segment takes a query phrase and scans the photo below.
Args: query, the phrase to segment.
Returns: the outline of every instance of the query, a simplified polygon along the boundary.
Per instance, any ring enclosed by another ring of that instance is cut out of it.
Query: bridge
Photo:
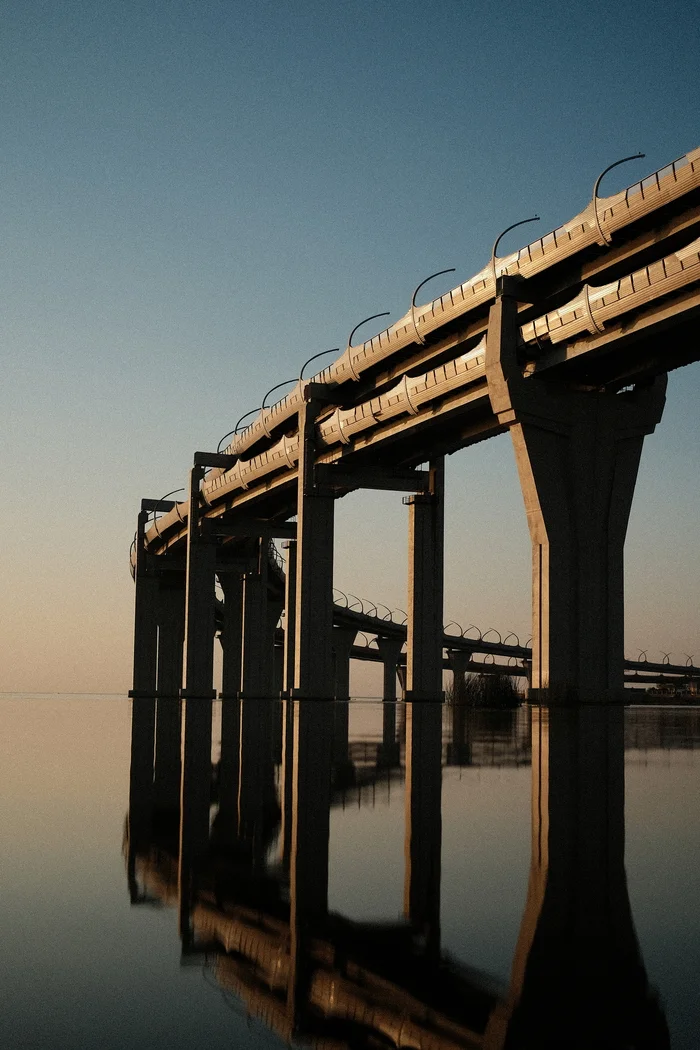
[[[441,697],[444,653],[469,647],[445,642],[443,615],[444,456],[505,431],[511,433],[532,541],[533,617],[529,675],[533,696],[594,702],[620,699],[625,678],[623,566],[624,541],[643,442],[662,419],[667,372],[698,359],[700,298],[700,148],[610,198],[599,195],[603,171],[586,208],[564,225],[509,255],[499,257],[497,237],[488,263],[478,274],[436,299],[419,304],[420,283],[403,318],[363,343],[353,346],[354,328],[345,351],[313,378],[305,380],[306,361],[292,390],[276,404],[263,406],[243,430],[244,416],[215,452],[195,452],[184,501],[143,499],[131,559],[136,585],[133,696],[180,693],[186,698],[212,697],[217,578],[224,593],[222,626],[223,695],[272,696],[276,626],[284,610],[281,690],[297,698],[337,696],[339,652],[357,655],[333,597],[334,502],[352,490],[367,488],[404,492],[408,518],[408,578],[403,695],[406,700]],[[281,575],[270,556],[271,540],[287,540],[287,570]],[[275,590],[274,575],[285,579],[281,604]]]

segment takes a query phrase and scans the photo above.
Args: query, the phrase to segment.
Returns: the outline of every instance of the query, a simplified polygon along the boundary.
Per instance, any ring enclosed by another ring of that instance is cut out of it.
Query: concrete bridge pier
[[[155,803],[158,808],[175,811],[179,804],[179,794],[181,771],[181,702],[179,696],[158,696],[156,704],[155,759],[154,788]]]
[[[272,656],[272,698],[278,698],[282,695],[284,678],[284,643],[278,644],[274,641]],[[273,641],[280,615],[284,606],[278,603],[278,616],[273,629]]]
[[[405,700],[442,700],[443,593],[444,577],[444,456],[430,461],[428,491],[407,497],[405,501],[409,508],[409,557],[407,643]]]
[[[385,768],[389,768],[399,765],[400,749],[397,737],[397,705],[395,700],[384,700],[382,707],[382,740],[377,758],[377,764]]]
[[[424,940],[426,954],[433,959],[439,958],[440,943],[441,818],[442,748],[442,707],[429,703],[413,703],[405,709],[406,731],[405,760],[405,859],[404,914],[419,930]]]
[[[259,869],[263,864],[271,830],[275,828],[278,815],[273,752],[273,703],[256,698],[241,701],[240,742],[240,764],[238,800],[239,841],[244,843],[254,867]]]
[[[132,702],[131,719],[131,743],[129,789],[127,875],[131,902],[138,901],[140,892],[136,879],[136,857],[150,847],[154,798],[154,771],[153,767],[155,720],[155,699],[151,697],[135,697]]]
[[[268,539],[259,539],[257,555],[254,566],[243,575],[242,609],[243,607],[241,693],[244,698],[272,698],[274,691],[275,678],[274,667],[274,633],[281,611],[281,604],[269,601],[268,586]]]
[[[185,575],[182,571],[178,573],[163,571],[161,575],[158,590],[158,644],[157,667],[157,696],[162,697],[179,697],[182,686],[184,653],[185,617]]]
[[[514,957],[509,992],[491,1016],[484,1037],[484,1050],[520,1046],[588,1048],[594,1046],[639,1046],[669,1050],[668,1031],[658,1000],[648,984],[631,914],[624,862],[624,711],[620,706],[532,708],[532,858],[526,904]]]
[[[149,518],[149,511],[141,510],[138,516],[135,545],[136,559],[135,568],[134,653],[132,687],[129,696],[153,697],[156,691],[157,673],[159,582],[156,572],[149,568],[149,557],[144,544],[145,531]]]
[[[185,686],[182,696],[188,698],[212,699],[215,695],[213,688],[213,651],[215,631],[215,593],[216,541],[213,536],[203,535],[199,520],[200,512],[200,485],[205,473],[205,467],[197,464],[190,471],[187,553],[186,568]]]
[[[336,700],[348,700],[350,696],[350,667],[351,653],[357,633],[356,629],[339,627],[334,627],[332,633],[334,665],[334,690],[333,695]]]
[[[175,811],[179,804],[181,745],[181,710],[180,693],[182,685],[185,623],[185,586],[184,573],[175,574],[169,573],[161,579],[159,591],[156,721],[155,738],[155,772],[154,777],[155,805]]]
[[[299,412],[299,437],[296,574],[294,642],[294,696],[306,699],[330,699],[334,694],[334,672],[332,647],[333,609],[334,496],[331,489],[317,484],[314,471],[315,445],[315,422],[321,403],[312,399],[305,402]]]
[[[189,944],[191,906],[195,896],[199,863],[209,847],[211,787],[212,701],[200,697],[184,701],[184,732],[181,789],[178,883],[179,887],[179,918],[180,932],[185,944]]]
[[[291,726],[293,735],[291,780],[292,792],[292,821],[289,852],[290,918],[290,967],[287,1006],[293,1016],[306,1001],[311,941],[328,912],[328,878],[333,734],[335,717],[334,703],[317,701],[296,701],[291,708]]]
[[[222,651],[222,662],[221,699],[238,698],[241,688],[242,657],[243,601],[243,590],[242,569],[222,566],[217,573],[224,596],[224,616],[219,638]]]
[[[203,535],[200,523],[200,485],[205,472],[205,466],[196,461],[190,472],[185,609],[185,687],[182,691],[184,702],[184,732],[181,783],[179,873],[179,917],[180,931],[184,944],[190,944],[190,910],[196,887],[196,867],[209,842],[209,811],[211,792],[211,759],[213,679],[213,653],[215,630],[215,593],[216,541],[212,534]]]
[[[234,843],[238,834],[238,805],[240,773],[241,721],[241,709],[242,703],[238,698],[230,697],[221,700],[221,744],[219,768],[219,803],[213,829],[218,843],[230,845]]]
[[[447,650],[447,657],[448,663],[452,672],[452,698],[455,703],[463,703],[466,699],[466,674],[473,654],[465,650]]]
[[[280,863],[285,871],[289,870],[293,813],[292,797],[293,793],[294,739],[294,716],[295,701],[288,698],[282,700],[282,757],[280,781],[281,815],[281,823],[279,839],[280,845]]]
[[[397,697],[397,672],[399,659],[403,646],[403,639],[381,638],[378,641],[378,649],[382,658],[383,675],[382,698],[388,701],[395,701]]]
[[[471,711],[473,710],[468,704],[458,701],[451,704],[451,739],[447,748],[447,761],[448,765],[468,766],[472,764],[473,756]]]
[[[289,540],[286,545],[284,639],[282,690],[283,696],[291,696],[294,688],[295,642],[296,583],[297,563],[297,540]]]
[[[533,635],[532,691],[553,702],[570,699],[586,702],[616,701],[622,697],[624,620],[623,565],[624,543],[644,437],[652,432],[662,416],[666,385],[665,375],[623,393],[594,389],[524,375],[517,359],[518,322],[517,313],[518,285],[511,279],[500,279],[498,298],[491,309],[487,340],[486,367],[491,405],[501,424],[510,428],[525,504],[533,551]]]

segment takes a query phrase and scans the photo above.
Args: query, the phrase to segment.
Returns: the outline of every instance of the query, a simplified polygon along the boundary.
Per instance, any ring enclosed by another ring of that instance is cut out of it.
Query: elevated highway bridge
[[[533,543],[532,688],[536,695],[596,702],[619,699],[624,684],[622,551],[643,441],[662,418],[667,373],[700,357],[700,148],[611,197],[599,196],[600,176],[589,205],[565,225],[502,258],[495,242],[489,263],[475,276],[426,304],[417,303],[420,284],[404,317],[366,342],[352,345],[309,381],[301,378],[287,395],[234,433],[224,451],[195,454],[185,501],[143,500],[132,558],[137,589],[133,695],[175,692],[183,685],[182,651],[184,638],[184,697],[212,696],[216,577],[224,590],[224,695],[271,695],[274,633],[282,608],[270,599],[270,539],[288,540],[284,597],[285,647],[281,686],[287,695],[316,698],[335,696],[339,614],[333,603],[333,511],[335,499],[360,488],[407,492],[409,567],[404,694],[407,700],[441,696],[443,666],[443,503],[445,455],[508,430],[512,438]]]

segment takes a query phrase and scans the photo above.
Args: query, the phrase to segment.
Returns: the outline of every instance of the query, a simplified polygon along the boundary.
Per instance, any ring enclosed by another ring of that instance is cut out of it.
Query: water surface
[[[107,698],[7,696],[1,699],[0,883],[3,889],[0,1045],[19,1048],[204,1047],[426,1047],[664,1047],[693,1050],[700,1044],[700,908],[700,711],[665,708],[492,712],[423,705],[232,702],[205,704]]]

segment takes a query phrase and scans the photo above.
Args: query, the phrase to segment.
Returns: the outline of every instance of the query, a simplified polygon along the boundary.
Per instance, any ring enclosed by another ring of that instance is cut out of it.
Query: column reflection
[[[485,1044],[489,1050],[532,1047],[613,1050],[669,1047],[669,1036],[664,1016],[647,979],[632,920],[624,862],[624,709],[619,706],[591,707],[532,708],[532,849],[527,901],[515,954],[508,996],[491,1017]]]
[[[529,888],[509,986],[499,995],[493,982],[449,956],[441,948],[441,797],[443,761],[468,754],[471,761],[493,762],[493,719],[464,712],[444,720],[442,705],[413,703],[383,714],[381,736],[376,742],[376,780],[387,777],[387,757],[395,746],[396,712],[401,710],[405,744],[405,793],[404,916],[362,923],[328,911],[329,849],[333,807],[343,804],[354,779],[359,803],[370,773],[364,741],[361,772],[353,763],[353,741],[348,735],[348,707],[331,701],[229,701],[223,712],[221,761],[214,777],[211,756],[211,702],[194,699],[185,704],[179,840],[164,835],[154,808],[154,701],[134,701],[127,871],[133,902],[156,899],[178,906],[183,956],[204,957],[220,986],[242,1001],[248,1014],[261,1020],[283,1039],[321,1048],[423,1047],[430,1050],[562,1048],[663,1048],[669,1045],[665,1019],[647,980],[632,921],[624,865],[624,712],[619,708],[532,709],[532,849]],[[511,714],[499,736],[498,761],[523,762],[525,722]],[[212,798],[219,803],[210,824]]]

